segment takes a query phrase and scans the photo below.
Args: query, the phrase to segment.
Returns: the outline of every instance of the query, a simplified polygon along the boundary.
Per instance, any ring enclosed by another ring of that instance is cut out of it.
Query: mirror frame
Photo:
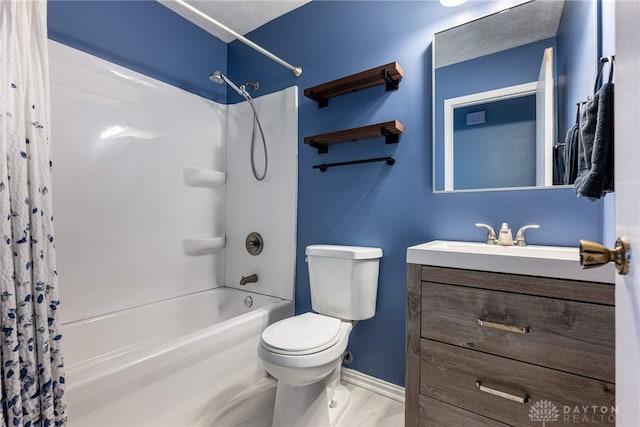
[[[435,38],[437,34],[455,28],[498,14],[508,10],[533,1],[545,1],[543,0],[525,0],[506,7],[502,5],[496,10],[451,26],[449,26],[433,33],[432,39],[431,78],[431,91],[432,123],[431,141],[432,149],[432,193],[436,194],[453,193],[482,192],[509,191],[534,190],[549,190],[573,188],[573,185],[530,186],[520,187],[509,187],[448,190],[444,189],[436,189],[436,104],[435,93],[436,87],[435,69],[436,59],[436,53]],[[600,13],[597,3],[598,0],[589,0],[592,19],[590,24],[594,35],[593,39],[594,41],[591,47],[593,55],[592,82],[597,74],[597,66],[600,53],[601,36],[599,27]],[[446,170],[443,174],[443,183],[446,178]],[[558,120],[558,111],[555,112],[556,120]],[[442,148],[446,150],[446,146]]]

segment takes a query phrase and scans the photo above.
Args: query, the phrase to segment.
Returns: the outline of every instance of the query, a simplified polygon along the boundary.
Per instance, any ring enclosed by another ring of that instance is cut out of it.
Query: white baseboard
[[[341,376],[342,381],[350,383],[389,398],[404,403],[405,401],[405,390],[404,388],[377,378],[368,375],[352,369],[343,367],[342,369]]]

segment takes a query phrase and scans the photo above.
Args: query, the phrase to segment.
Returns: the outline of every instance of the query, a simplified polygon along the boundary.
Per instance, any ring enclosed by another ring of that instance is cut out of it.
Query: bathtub
[[[217,288],[106,315],[63,325],[64,345],[70,426],[195,425],[209,413],[213,413],[240,392],[266,377],[258,359],[257,348],[262,330],[271,323],[293,315],[293,303],[289,301],[230,288]]]

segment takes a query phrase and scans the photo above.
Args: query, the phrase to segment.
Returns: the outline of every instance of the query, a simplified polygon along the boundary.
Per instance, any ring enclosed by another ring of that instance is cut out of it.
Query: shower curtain
[[[47,2],[42,0],[1,0],[0,5],[0,341],[0,426],[66,426],[66,401],[64,393],[64,372],[60,344],[61,337],[57,312],[59,304],[55,260],[51,188],[50,154],[49,87],[46,16]]]

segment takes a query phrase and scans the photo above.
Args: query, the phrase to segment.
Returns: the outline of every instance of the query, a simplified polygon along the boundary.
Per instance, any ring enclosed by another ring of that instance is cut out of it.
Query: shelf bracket
[[[383,68],[381,71],[381,76],[382,78],[385,82],[385,91],[397,90],[399,87],[399,81],[401,80],[394,80],[388,75],[387,70]]]
[[[399,141],[399,134],[395,134],[388,131],[385,127],[381,127],[380,130],[381,135],[385,138],[385,143],[387,144],[391,144],[398,143]]]
[[[328,153],[328,146],[315,143],[316,142],[311,142],[309,145],[312,147],[317,149],[317,153],[320,154],[324,154]]]
[[[317,102],[318,104],[318,108],[323,108],[328,106],[328,98],[317,96],[315,92],[311,91],[309,94],[309,98]]]

